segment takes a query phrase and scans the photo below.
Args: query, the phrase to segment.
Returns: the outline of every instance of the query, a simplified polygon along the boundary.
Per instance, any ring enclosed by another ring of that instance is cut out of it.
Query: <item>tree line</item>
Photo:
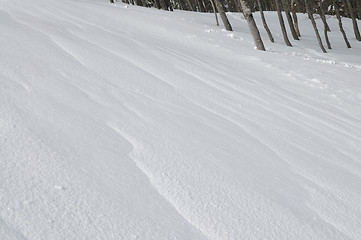
[[[268,35],[269,41],[275,42],[267,23],[264,11],[276,11],[278,16],[279,23],[282,31],[284,41],[286,45],[291,47],[292,45],[287,34],[284,17],[285,15],[288,27],[294,40],[300,40],[301,36],[301,32],[298,24],[297,13],[306,13],[313,27],[319,46],[324,53],[327,52],[321,37],[314,17],[317,16],[322,20],[324,38],[328,49],[332,49],[328,34],[331,31],[327,21],[326,15],[335,15],[338,21],[339,29],[345,42],[346,48],[351,48],[348,38],[342,24],[342,18],[345,17],[352,19],[354,37],[361,42],[361,36],[358,26],[357,19],[361,20],[361,0],[120,0],[125,3],[146,7],[153,7],[168,11],[172,11],[176,9],[188,11],[207,12],[215,13],[216,24],[219,26],[218,13],[226,30],[231,31],[233,30],[231,25],[225,12],[242,12],[247,22],[256,46],[258,50],[265,50],[264,44],[255,21],[252,14],[255,10],[260,12],[263,25]],[[112,4],[115,0],[110,0]]]

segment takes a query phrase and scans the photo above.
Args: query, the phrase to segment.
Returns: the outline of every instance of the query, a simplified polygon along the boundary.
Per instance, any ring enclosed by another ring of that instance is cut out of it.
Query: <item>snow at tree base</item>
[[[73,239],[211,240],[246,239],[336,239],[361,239],[361,44],[353,37],[351,19],[342,19],[352,48],[346,48],[335,17],[328,17],[332,49],[325,55],[319,48],[307,14],[298,14],[302,39],[292,42],[293,48],[284,44],[276,12],[265,12],[276,43],[269,43],[258,12],[255,16],[267,52],[256,50],[242,13],[227,13],[235,32],[228,32],[215,25],[214,14],[179,11],[169,12],[100,0],[50,0],[10,1],[0,0],[0,240]],[[321,19],[316,19],[321,29]]]

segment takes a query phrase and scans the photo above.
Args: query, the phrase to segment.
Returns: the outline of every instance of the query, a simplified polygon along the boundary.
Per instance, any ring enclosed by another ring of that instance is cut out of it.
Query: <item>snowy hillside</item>
[[[229,14],[235,32],[227,32],[215,25],[214,15],[179,11],[168,12],[120,4],[112,5],[105,0],[17,1],[0,0],[0,239],[45,239],[125,239],[159,240],[296,239],[361,239],[361,43],[354,40],[351,21],[343,19],[353,49],[346,49],[335,18],[330,17],[332,51],[322,54],[306,15],[299,15],[302,40],[292,42],[294,48],[284,46],[276,13],[267,13],[266,17],[277,42],[269,43],[257,12],[256,17],[267,51],[256,51],[243,16],[238,13]]]

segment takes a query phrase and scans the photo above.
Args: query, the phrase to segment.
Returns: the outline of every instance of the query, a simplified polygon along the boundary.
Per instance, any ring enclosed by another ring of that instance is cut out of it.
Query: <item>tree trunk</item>
[[[110,0],[110,3],[114,3],[114,0]]]
[[[257,0],[257,2],[261,16],[263,24],[264,27],[267,32],[269,38],[271,42],[274,42],[274,39],[268,26],[263,12],[263,8],[261,4],[260,0]]]
[[[241,12],[242,11],[241,6],[239,0],[233,0],[233,1],[235,5],[236,10],[237,12]]]
[[[214,0],[218,11],[220,15],[223,22],[225,28],[229,31],[233,31],[230,23],[225,12],[222,4],[220,0]]]
[[[291,31],[292,35],[294,39],[295,40],[299,40],[298,34],[296,32],[294,27],[292,18],[290,12],[290,8],[288,0],[283,0],[282,3],[283,1],[283,6],[289,25],[289,27]]]
[[[193,5],[190,0],[187,0],[187,2],[191,11],[196,11],[195,7]]]
[[[144,7],[148,7],[147,4],[148,6],[147,0],[142,0],[142,4]]]
[[[165,0],[159,0],[160,4],[162,10],[164,10],[168,11],[168,8]]]
[[[300,30],[299,32],[298,20],[297,15],[295,11],[294,4],[297,4],[297,1],[295,0],[291,0],[291,6],[292,18],[293,16],[295,30],[299,38],[300,36],[301,38]]]
[[[218,20],[217,13],[214,2],[212,1],[214,0],[210,0],[213,10],[213,12],[214,12],[217,25],[218,27],[219,25],[219,21]]]
[[[186,5],[184,1],[185,0],[180,0],[178,1],[179,7],[181,10],[187,10]]]
[[[351,2],[350,0],[346,0],[347,2],[348,7],[349,9],[350,15],[352,19],[354,32],[355,34],[356,39],[359,41],[361,41],[361,36],[358,28],[357,21],[355,17],[355,15],[352,7]]]
[[[322,5],[322,1],[324,0],[318,0],[319,6],[319,14],[324,24],[326,24],[326,28],[328,32],[331,32],[331,30],[328,24],[327,23],[325,15],[324,9]]]
[[[284,22],[282,14],[279,0],[275,0],[275,3],[278,15],[279,22],[282,30],[284,40],[287,46],[292,46],[288,38]]]
[[[257,49],[260,50],[265,51],[265,48],[262,40],[258,29],[252,14],[251,10],[245,1],[246,0],[240,0],[241,5],[243,12],[244,15],[247,21],[249,27]]]
[[[173,10],[172,2],[170,0],[166,0],[166,4],[168,5],[170,11],[174,11]],[[148,1],[146,0],[145,0],[146,2]]]
[[[204,12],[204,10],[202,4],[200,0],[196,0],[198,8],[199,13],[200,12]]]
[[[357,0],[356,3],[358,15],[358,19],[361,20],[361,1]]]
[[[351,18],[350,12],[346,1],[347,0],[343,1],[341,0],[343,4],[342,7],[342,11],[343,9],[344,14],[347,18]],[[342,14],[342,12],[339,13]]]
[[[340,30],[342,34],[347,47],[347,48],[351,48],[351,46],[348,40],[345,32],[342,25],[342,22],[339,10],[339,7],[337,3],[336,4],[336,0],[333,0],[333,5],[335,9],[336,16],[338,20]]]
[[[327,23],[326,19],[322,6],[322,0],[318,0],[320,1],[319,4],[320,8],[319,10],[319,14],[321,18],[324,25],[324,34],[328,49],[331,49],[331,45],[328,37],[328,31],[330,31],[330,29]]]
[[[143,4],[141,0],[135,0],[136,5],[139,6],[143,6]]]
[[[201,0],[203,7],[206,13],[207,12],[208,12],[207,6],[206,5],[204,1],[205,0]]]
[[[327,52],[324,47],[320,36],[318,31],[316,23],[313,16],[313,13],[309,5],[308,0],[305,0],[306,10],[308,14],[308,16],[311,21],[317,38],[319,45],[321,49],[324,53],[328,53]]]
[[[161,9],[161,8],[159,0],[154,0],[154,4],[157,9]]]

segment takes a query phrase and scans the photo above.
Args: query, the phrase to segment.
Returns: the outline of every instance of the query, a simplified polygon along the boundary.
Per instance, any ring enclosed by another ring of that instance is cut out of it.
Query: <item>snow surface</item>
[[[265,14],[277,43],[269,43],[264,29],[259,27],[268,52],[256,51],[242,14],[229,13],[235,32],[227,32],[215,26],[214,15],[179,11],[168,12],[117,3],[113,6],[104,0],[18,1],[0,0],[0,239],[185,239],[361,239],[361,44],[354,39],[351,21],[343,19],[353,49],[346,49],[335,18],[328,18],[332,31],[329,36],[334,49],[325,54],[321,53],[307,16],[299,14],[302,41],[292,41],[293,47],[285,47],[275,13]],[[256,12],[257,24],[262,25]]]

